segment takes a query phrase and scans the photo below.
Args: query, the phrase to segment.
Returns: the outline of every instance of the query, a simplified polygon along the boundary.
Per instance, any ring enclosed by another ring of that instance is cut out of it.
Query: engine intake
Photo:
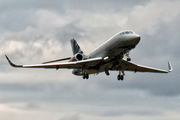
[[[75,56],[75,59],[78,61],[80,61],[84,59],[84,57],[81,53],[77,53]]]

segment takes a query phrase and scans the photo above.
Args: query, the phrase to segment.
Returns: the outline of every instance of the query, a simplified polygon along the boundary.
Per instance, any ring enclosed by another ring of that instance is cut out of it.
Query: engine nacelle
[[[78,53],[76,54],[75,55],[75,59],[78,61],[80,61],[84,59],[84,55],[80,54],[82,53]]]

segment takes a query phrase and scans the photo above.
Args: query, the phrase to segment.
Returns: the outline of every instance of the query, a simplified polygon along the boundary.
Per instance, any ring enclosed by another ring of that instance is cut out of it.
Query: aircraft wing
[[[99,63],[102,59],[101,57],[91,59],[81,60],[82,61],[69,62],[59,63],[61,62],[57,63],[59,62],[55,63],[48,63],[44,64],[46,63],[39,64],[23,65],[17,65],[11,62],[9,58],[5,55],[10,65],[13,67],[29,68],[53,68],[57,69],[61,68],[74,69],[81,69],[85,67],[94,66]]]
[[[146,72],[161,73],[168,73],[172,71],[173,69],[170,62],[168,62],[168,64],[169,70],[164,70],[150,67],[139,65],[132,62],[129,62],[125,60],[122,60],[121,65],[122,70],[127,71],[142,72]]]

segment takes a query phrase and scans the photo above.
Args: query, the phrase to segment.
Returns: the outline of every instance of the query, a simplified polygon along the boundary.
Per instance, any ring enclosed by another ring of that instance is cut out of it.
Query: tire
[[[117,79],[120,80],[121,78],[120,74],[119,76],[118,74]]]
[[[120,78],[123,82],[124,79],[124,76],[122,75],[121,74]]]

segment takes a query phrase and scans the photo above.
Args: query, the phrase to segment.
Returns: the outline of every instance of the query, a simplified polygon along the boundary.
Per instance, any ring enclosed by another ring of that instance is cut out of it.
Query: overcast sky
[[[180,57],[179,53],[180,37],[180,1],[178,0],[98,0],[28,0],[0,0],[0,120],[83,120],[121,120],[180,120],[180,73]],[[114,35],[123,30],[132,30],[141,36],[141,40],[135,49],[129,52],[133,62],[144,65],[164,69],[168,69],[167,61],[171,61],[174,71],[168,74],[161,74],[141,73],[125,72],[125,81],[117,81],[118,72],[110,72],[110,76],[106,76],[104,72],[96,76],[90,75],[90,80],[84,80],[80,77],[72,75],[72,70],[59,70],[33,69],[17,69],[10,66],[4,56],[6,54],[14,63],[21,64],[26,64],[41,63],[45,61],[68,57],[72,56],[70,41],[74,37],[78,42],[85,54],[89,54],[94,49]]]

